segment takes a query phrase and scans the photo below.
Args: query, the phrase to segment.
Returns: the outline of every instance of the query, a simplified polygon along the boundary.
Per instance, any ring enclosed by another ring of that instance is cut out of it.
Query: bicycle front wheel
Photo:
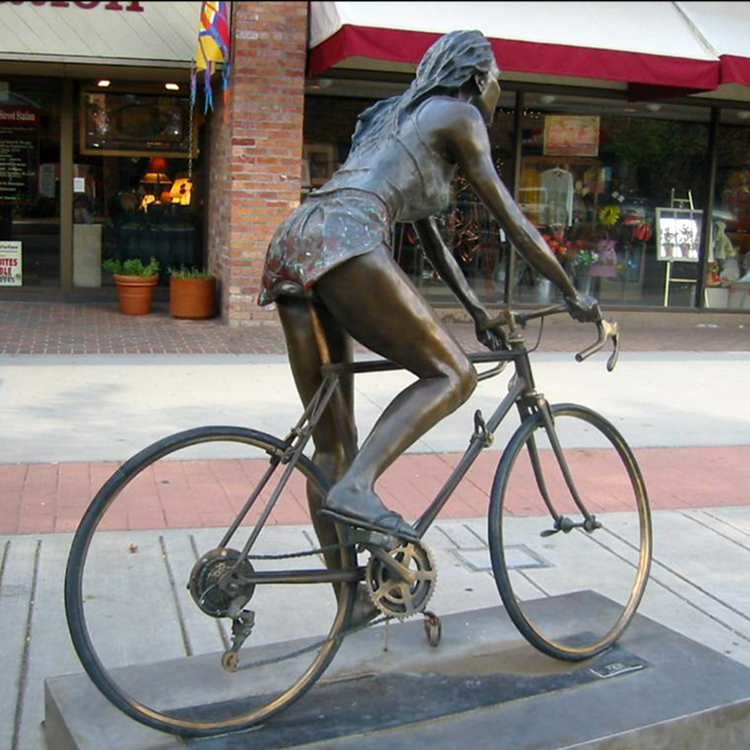
[[[634,616],[647,584],[652,551],[652,526],[645,485],[633,453],[613,425],[593,411],[580,406],[565,404],[551,407],[554,428],[550,435],[540,412],[526,419],[512,438],[500,462],[492,488],[489,521],[489,541],[494,574],[502,600],[514,624],[533,646],[552,657],[576,661],[596,656],[616,642]],[[552,446],[559,444],[559,456]]]
[[[66,613],[73,644],[90,678],[110,701],[129,716],[155,729],[187,736],[206,736],[244,729],[266,720],[300,697],[318,679],[336,653],[349,618],[356,589],[356,560],[352,547],[341,548],[341,562],[350,578],[331,584],[330,571],[315,550],[319,545],[311,528],[306,493],[308,482],[324,495],[328,481],[304,455],[293,468],[282,460],[286,444],[269,435],[238,427],[206,427],[178,433],[148,447],[115,471],[92,501],[73,540],[65,580]],[[218,581],[235,564],[241,574],[266,578],[235,595],[219,588]],[[256,500],[230,542],[226,539],[227,528],[252,496]],[[240,624],[250,631],[240,650],[232,652],[234,629]],[[247,561],[240,561],[240,551],[254,530],[259,533]],[[278,486],[282,489],[264,524],[263,509]]]

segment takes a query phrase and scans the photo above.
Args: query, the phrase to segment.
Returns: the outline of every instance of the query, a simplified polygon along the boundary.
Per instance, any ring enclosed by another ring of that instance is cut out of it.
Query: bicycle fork
[[[541,415],[542,422],[568,491],[583,517],[583,521],[577,522],[567,516],[558,513],[552,500],[546,483],[537,445],[533,432],[528,441],[527,448],[537,486],[553,520],[553,528],[541,532],[541,537],[548,537],[560,532],[569,533],[579,527],[590,534],[603,526],[586,508],[579,494],[555,428],[554,417],[548,401],[540,394],[533,395],[533,408],[527,405],[518,407],[522,413],[526,412],[526,418],[532,416],[535,411]]]

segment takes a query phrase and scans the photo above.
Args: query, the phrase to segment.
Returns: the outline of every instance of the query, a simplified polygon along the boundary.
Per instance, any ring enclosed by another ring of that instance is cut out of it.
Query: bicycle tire
[[[606,470],[591,478],[590,473],[576,485],[585,505],[595,501],[589,510],[598,511],[617,497],[617,511],[624,511],[626,500],[638,523],[632,523],[629,514],[612,513],[604,516],[603,527],[590,532],[581,528],[550,534],[554,528],[531,458],[530,448],[547,439],[542,414],[538,412],[524,420],[510,441],[498,466],[492,488],[489,516],[489,538],[492,567],[500,595],[510,618],[527,641],[540,651],[555,658],[572,661],[588,659],[610,648],[622,634],[634,616],[646,588],[652,555],[652,524],[647,494],[641,473],[632,451],[615,427],[600,415],[587,408],[571,404],[551,406],[556,434],[571,426],[590,442],[608,445],[606,455],[595,449],[571,451],[562,446],[573,476],[579,470],[576,465],[595,459],[606,461]],[[597,563],[586,567],[590,573],[594,568],[600,571],[602,589],[615,588],[616,581],[610,580],[604,570],[615,566],[618,572],[609,578],[618,578],[635,571],[632,580],[617,592],[622,610],[603,626],[601,634],[587,629],[594,624],[580,620],[585,611],[570,615],[570,622],[548,625],[552,629],[559,626],[560,632],[552,636],[541,624],[545,618],[538,604],[535,615],[529,614],[532,586],[548,596],[552,593],[571,593],[576,590],[559,568],[562,563],[576,559],[569,549],[574,540],[587,543],[586,553],[595,556]],[[550,468],[559,465],[553,451],[539,451],[539,463],[549,498]],[[559,500],[559,489],[566,486],[560,470],[553,501]],[[518,458],[525,453],[530,457],[528,471]],[[516,566],[509,564],[510,554],[517,554]],[[516,588],[526,587],[525,595],[518,594]],[[608,493],[602,506],[602,487]],[[518,506],[514,512],[509,507],[515,502]],[[620,475],[612,474],[619,464]],[[539,507],[533,506],[537,494]]]
[[[96,495],[84,515],[72,542],[65,575],[65,607],[70,634],[76,651],[86,672],[97,687],[112,704],[132,718],[149,727],[177,735],[198,737],[240,731],[266,721],[300,698],[322,674],[335,655],[341,643],[340,633],[348,627],[357,583],[346,582],[340,586],[332,625],[320,650],[299,678],[266,703],[232,716],[224,716],[229,704],[223,700],[207,706],[171,707],[168,711],[150,706],[133,697],[117,681],[105,665],[92,640],[84,604],[84,578],[88,556],[96,533],[105,513],[127,489],[139,476],[143,482],[146,470],[159,460],[196,445],[226,441],[261,450],[273,459],[282,457],[286,443],[270,435],[241,427],[212,426],[194,429],[174,434],[147,447],[117,469]],[[329,485],[328,480],[308,458],[300,456],[294,470],[324,493]],[[356,561],[352,546],[342,548],[342,565],[353,568]],[[213,705],[220,717],[201,718],[200,714]],[[334,596],[330,583],[325,583],[330,596]],[[142,578],[144,589],[149,578]]]

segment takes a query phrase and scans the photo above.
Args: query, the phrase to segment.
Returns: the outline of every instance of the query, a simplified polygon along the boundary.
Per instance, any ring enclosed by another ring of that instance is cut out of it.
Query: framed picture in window
[[[670,262],[690,262],[697,263],[699,259],[702,211],[691,209],[656,207],[656,247],[658,260]]]
[[[190,147],[190,102],[188,97],[171,95],[88,91],[81,93],[80,108],[80,136],[81,152],[86,155],[147,156],[156,153],[168,156],[188,158]],[[196,138],[193,142],[194,157]]]
[[[334,170],[335,150],[333,144],[318,144],[312,143],[305,145],[303,151],[304,157],[309,166],[309,175],[310,183],[313,187],[322,186],[332,175]]]

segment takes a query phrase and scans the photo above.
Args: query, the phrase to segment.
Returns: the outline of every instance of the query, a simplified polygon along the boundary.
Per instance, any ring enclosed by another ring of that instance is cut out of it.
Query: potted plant
[[[102,265],[104,269],[112,273],[118,292],[120,311],[127,315],[143,315],[151,312],[154,288],[158,281],[158,274],[161,267],[153,256],[146,265],[139,259],[122,260],[118,259],[108,259]]]
[[[213,317],[216,313],[216,287],[215,278],[208,272],[198,268],[182,266],[178,268],[169,267],[170,279],[170,313],[174,318],[189,319],[204,319]]]

